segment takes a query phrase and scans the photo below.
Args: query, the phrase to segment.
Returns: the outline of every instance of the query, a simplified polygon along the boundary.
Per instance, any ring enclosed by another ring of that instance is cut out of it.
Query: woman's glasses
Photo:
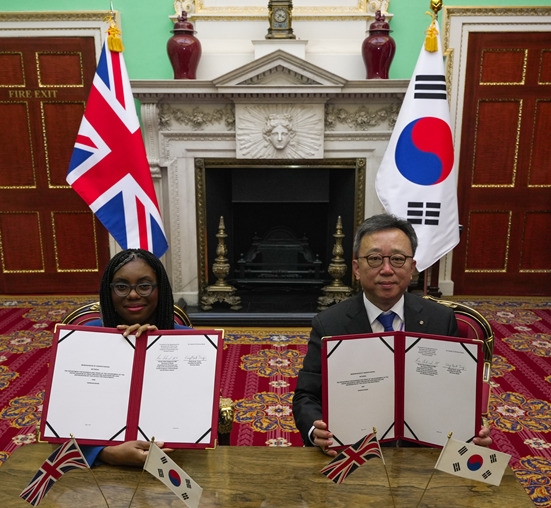
[[[150,295],[157,286],[157,284],[150,283],[146,282],[133,285],[128,284],[120,282],[112,283],[111,282],[110,286],[117,296],[121,297],[125,297],[129,295],[132,290],[135,290],[138,295],[142,297],[146,297]]]

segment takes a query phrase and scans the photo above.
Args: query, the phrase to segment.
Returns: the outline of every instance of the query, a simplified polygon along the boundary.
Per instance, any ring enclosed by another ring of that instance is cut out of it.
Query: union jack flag
[[[103,47],[83,118],[78,133],[68,171],[67,181],[89,206],[122,248],[141,248],[152,252],[159,257],[167,251],[168,245],[156,196],[130,84],[122,53],[110,50],[106,42]]]
[[[342,483],[346,477],[370,459],[375,457],[379,457],[384,461],[380,447],[375,433],[371,433],[360,440],[356,443],[344,449],[326,466],[320,472],[337,484]]]
[[[87,468],[89,467],[76,441],[73,438],[60,446],[49,456],[35,475],[27,487],[21,492],[20,497],[33,506],[37,506],[53,485],[64,473],[76,468]]]

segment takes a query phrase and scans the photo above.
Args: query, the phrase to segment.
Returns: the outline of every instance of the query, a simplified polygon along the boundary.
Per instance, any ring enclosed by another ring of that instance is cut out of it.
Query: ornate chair
[[[86,323],[100,318],[100,306],[99,302],[95,302],[83,305],[72,311],[63,318],[62,322],[63,324],[86,325]],[[192,327],[191,321],[185,311],[176,305],[174,305],[174,318],[175,322],[181,325]]]
[[[219,445],[230,445],[230,433],[233,427],[234,409],[233,401],[228,398],[221,397],[219,407],[218,439]],[[100,318],[100,306],[99,302],[93,302],[79,307],[65,316],[61,322],[65,324],[81,325],[85,326],[89,322]],[[191,321],[185,311],[176,305],[174,305],[174,318],[175,322],[181,325],[192,327]]]
[[[472,338],[483,341],[484,359],[483,379],[484,383],[482,398],[482,411],[483,415],[487,415],[490,390],[491,371],[494,343],[494,334],[491,325],[484,316],[474,309],[462,303],[458,302],[440,299],[427,295],[424,298],[446,306],[453,310],[457,319],[460,337]]]

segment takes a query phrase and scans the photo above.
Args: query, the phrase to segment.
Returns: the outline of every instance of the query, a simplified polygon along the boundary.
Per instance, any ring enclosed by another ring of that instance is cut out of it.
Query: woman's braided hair
[[[109,262],[103,274],[100,287],[100,304],[103,326],[108,327],[115,327],[123,322],[121,318],[116,314],[112,298],[112,291],[110,285],[116,272],[127,263],[136,259],[143,259],[148,265],[152,267],[156,274],[158,295],[158,303],[155,315],[155,322],[151,323],[161,330],[174,329],[174,301],[171,287],[166,270],[160,260],[153,254],[146,250],[140,249],[128,249],[115,254]]]

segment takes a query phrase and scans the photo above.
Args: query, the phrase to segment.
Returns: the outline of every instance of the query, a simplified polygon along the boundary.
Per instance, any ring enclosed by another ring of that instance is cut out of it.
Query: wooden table
[[[356,470],[339,486],[320,474],[321,469],[330,460],[314,448],[227,447],[211,450],[178,450],[170,455],[203,489],[200,507],[247,508],[302,508],[375,506],[380,507],[416,507],[433,472],[433,476],[419,506],[424,507],[534,507],[532,502],[509,468],[506,472],[500,486],[496,487],[446,474],[433,469],[440,450],[425,448],[384,448],[383,452],[392,488],[391,493],[382,461],[375,458]],[[94,480],[95,476],[111,508],[128,508],[138,481],[139,487],[132,502],[131,507],[181,507],[185,506],[172,492],[148,473],[136,468],[101,466],[91,470],[72,470],[62,477],[41,502],[40,507],[105,508],[106,504]],[[0,469],[0,506],[12,508],[31,506],[18,496],[55,446],[47,444],[33,444],[18,448]]]

